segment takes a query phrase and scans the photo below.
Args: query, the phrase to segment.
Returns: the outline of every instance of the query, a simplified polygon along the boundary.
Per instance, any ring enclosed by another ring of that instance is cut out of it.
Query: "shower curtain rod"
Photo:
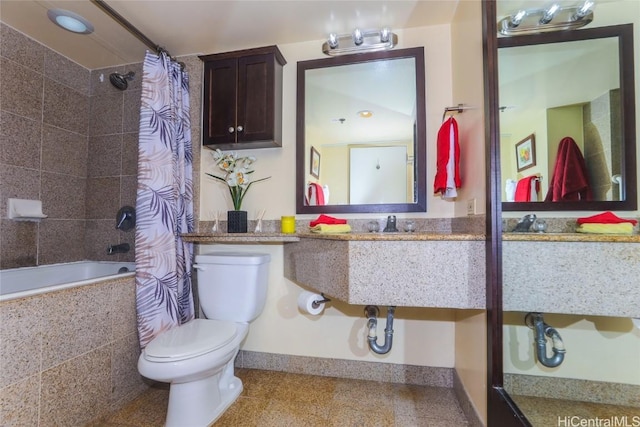
[[[154,50],[157,54],[164,52],[172,60],[176,61],[169,53],[166,49],[155,43],[126,19],[112,8],[103,0],[90,0],[94,4],[137,38],[150,48]],[[181,62],[180,65],[184,67]]]

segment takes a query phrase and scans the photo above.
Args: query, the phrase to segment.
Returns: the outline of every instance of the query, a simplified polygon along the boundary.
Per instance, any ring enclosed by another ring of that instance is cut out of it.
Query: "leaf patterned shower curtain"
[[[140,344],[143,349],[158,333],[194,319],[194,307],[191,283],[193,244],[184,242],[179,234],[193,231],[192,152],[189,97],[189,82],[187,73],[164,53],[158,55],[146,52],[143,70],[138,157],[137,220],[135,241],[136,251],[136,285],[137,319]]]

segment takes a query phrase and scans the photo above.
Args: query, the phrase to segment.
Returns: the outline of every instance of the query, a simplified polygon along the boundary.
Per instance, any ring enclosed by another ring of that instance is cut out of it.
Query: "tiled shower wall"
[[[135,205],[137,141],[141,74],[140,65],[120,67],[117,71],[134,70],[137,76],[127,91],[119,91],[108,82],[108,74],[115,70],[88,70],[0,22],[0,269],[74,261],[85,259],[101,260],[134,261],[133,250],[128,254],[107,256],[106,249],[109,244],[129,242],[133,248],[133,232],[124,233],[115,229],[115,217],[120,206],[127,204]],[[6,220],[7,198],[39,199],[48,218],[39,223]]]
[[[621,173],[622,139],[621,128],[622,130],[621,116],[620,89],[614,89],[591,101],[583,107],[584,127],[585,131],[584,138],[584,156],[590,175],[589,177],[593,194],[595,200],[620,200],[618,184],[612,182],[612,176]]]

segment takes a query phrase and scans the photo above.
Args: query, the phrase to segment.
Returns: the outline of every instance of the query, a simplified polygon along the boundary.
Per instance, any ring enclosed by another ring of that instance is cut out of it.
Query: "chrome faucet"
[[[130,245],[127,243],[123,243],[121,244],[113,245],[109,245],[107,249],[107,254],[111,255],[119,253],[127,253],[130,249]]]
[[[394,215],[389,215],[387,218],[387,222],[383,232],[398,232],[398,230],[396,226],[396,216]]]

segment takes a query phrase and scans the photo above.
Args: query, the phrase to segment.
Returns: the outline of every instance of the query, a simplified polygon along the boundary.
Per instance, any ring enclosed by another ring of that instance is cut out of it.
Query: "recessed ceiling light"
[[[94,30],[93,25],[83,17],[73,12],[62,9],[50,9],[47,13],[50,20],[59,26],[69,31],[80,34],[91,34]]]
[[[372,117],[373,113],[371,110],[362,110],[357,112],[358,116],[362,118],[368,118]]]

